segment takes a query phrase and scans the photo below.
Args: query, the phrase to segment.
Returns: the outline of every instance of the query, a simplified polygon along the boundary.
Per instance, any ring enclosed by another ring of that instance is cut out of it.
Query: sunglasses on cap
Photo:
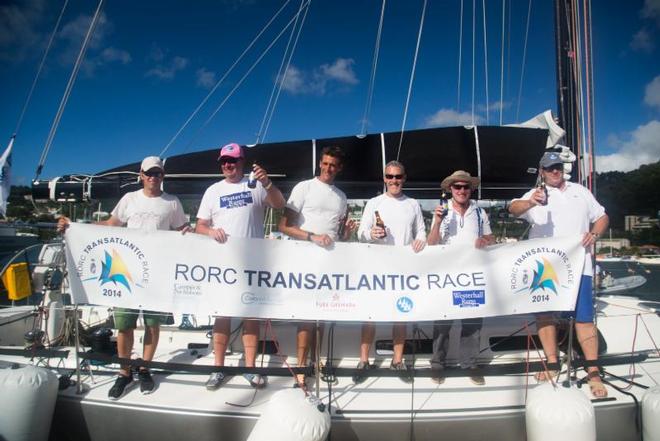
[[[459,190],[471,190],[471,186],[467,184],[452,184],[451,187],[452,189]]]
[[[155,171],[150,170],[148,171],[144,171],[142,172],[145,176],[150,177],[154,177],[159,178],[163,176],[163,172],[159,170],[153,170]]]
[[[401,174],[385,174],[385,178],[388,179],[395,179],[399,180],[403,179],[405,175]]]

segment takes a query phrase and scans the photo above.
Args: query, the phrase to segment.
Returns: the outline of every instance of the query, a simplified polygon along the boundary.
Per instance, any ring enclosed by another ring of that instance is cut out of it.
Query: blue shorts
[[[564,317],[574,317],[576,322],[581,323],[593,323],[594,319],[593,293],[592,286],[592,276],[582,275],[579,288],[576,304],[575,311],[572,313],[569,312],[561,315]]]

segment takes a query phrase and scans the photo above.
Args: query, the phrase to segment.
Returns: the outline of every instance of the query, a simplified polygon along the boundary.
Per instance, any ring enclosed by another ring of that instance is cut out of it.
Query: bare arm
[[[326,234],[319,235],[303,230],[298,226],[296,225],[298,218],[298,213],[288,208],[285,208],[284,213],[279,222],[278,227],[279,231],[287,235],[288,236],[298,240],[308,240],[313,242],[320,246],[330,246],[334,241]]]
[[[271,208],[278,209],[284,208],[286,202],[281,192],[273,183],[270,179],[265,169],[256,164],[255,163],[253,170],[255,173],[255,177],[263,186],[267,193],[265,201]]]
[[[522,199],[516,200],[511,203],[509,207],[509,212],[518,218],[520,216],[535,206],[540,205],[545,199],[545,195],[543,189],[537,188],[529,199]]]
[[[427,243],[430,245],[436,245],[441,243],[442,239],[440,233],[440,226],[442,222],[443,218],[443,206],[437,206],[435,210],[431,227],[429,234],[427,238]]]
[[[609,218],[606,213],[594,222],[589,232],[585,233],[583,238],[582,243],[586,248],[594,244],[597,240],[607,229],[609,225]]]
[[[198,219],[196,224],[195,233],[210,236],[215,240],[220,243],[225,243],[227,239],[227,236],[224,230],[220,228],[215,229],[210,226],[210,220],[202,219]]]

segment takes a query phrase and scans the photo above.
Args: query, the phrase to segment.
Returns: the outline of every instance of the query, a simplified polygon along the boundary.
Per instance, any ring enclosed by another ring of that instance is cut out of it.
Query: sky
[[[169,145],[164,157],[218,147],[230,142],[245,144],[272,142],[361,134],[364,120],[367,133],[398,131],[402,128],[412,69],[416,66],[404,128],[414,129],[472,124],[499,125],[501,108],[503,124],[522,122],[550,108],[556,114],[556,88],[553,1],[532,1],[528,24],[529,0],[480,1],[428,0],[417,57],[414,63],[424,0],[390,0],[386,2],[370,111],[365,118],[382,2],[374,0],[311,0],[300,31],[291,24],[301,0],[141,1],[116,0],[106,1],[40,176],[44,179],[71,173],[90,174],[159,154]],[[660,0],[597,0],[592,1],[596,164],[599,171],[629,171],[660,159]],[[28,185],[33,178],[47,138],[96,5],[93,1],[69,0],[17,136],[13,156],[13,185]],[[6,144],[14,132],[37,69],[65,0],[2,0],[0,8],[0,139]],[[184,128],[186,121],[281,7],[282,11]],[[263,125],[274,84],[283,83],[269,125]],[[295,48],[288,64],[284,58],[288,40]],[[502,37],[502,4],[506,7]],[[487,6],[484,32],[483,4]]]

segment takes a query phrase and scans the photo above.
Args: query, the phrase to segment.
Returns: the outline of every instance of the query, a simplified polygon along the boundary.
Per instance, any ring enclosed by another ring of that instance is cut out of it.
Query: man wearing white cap
[[[218,158],[224,179],[210,186],[204,194],[197,215],[196,233],[208,235],[219,243],[224,243],[234,237],[241,238],[264,238],[264,217],[266,206],[276,209],[284,208],[285,200],[281,192],[269,178],[266,170],[255,164],[253,170],[257,182],[253,189],[248,186],[248,179],[244,177],[245,160],[242,147],[237,144],[232,143],[222,147]],[[231,319],[227,317],[219,317],[215,319],[213,330],[214,362],[215,366],[224,366],[225,353],[229,340]],[[259,333],[259,320],[244,320],[242,337],[245,354],[245,367],[254,367],[256,358]],[[206,384],[206,389],[213,390],[219,388],[226,377],[222,372],[212,372]],[[253,373],[245,373],[244,377],[252,387],[259,388],[266,386],[266,377]]]
[[[160,157],[150,156],[141,161],[140,178],[143,184],[143,189],[125,194],[113,210],[110,218],[97,224],[111,226],[123,226],[151,231],[160,230],[183,230],[189,227],[181,203],[177,197],[163,192],[161,188],[164,176],[164,166]],[[118,331],[117,338],[117,350],[119,358],[129,358],[133,349],[134,331],[140,311],[135,309],[115,308],[113,314],[115,327]],[[149,311],[142,311],[145,327],[142,359],[149,362],[153,359],[159,339],[160,324],[166,323],[171,314]],[[114,385],[109,391],[108,397],[112,400],[119,400],[133,380],[130,366],[122,365]],[[145,394],[151,393],[155,386],[148,369],[140,367],[138,374],[141,392]],[[69,225],[69,219],[63,216],[58,223],[58,228],[61,232]]]
[[[428,238],[429,245],[441,244],[461,244],[472,245],[476,248],[482,248],[495,242],[487,214],[471,199],[472,191],[479,186],[479,177],[472,177],[467,171],[459,170],[453,173],[442,181],[441,188],[446,191],[451,192],[452,197],[446,208],[441,205],[435,209],[432,226]],[[461,329],[459,361],[462,368],[472,369],[476,368],[476,362],[479,351],[480,333],[482,326],[482,318],[466,320],[461,320]],[[431,366],[437,373],[431,378],[435,383],[441,384],[445,381],[442,372],[445,364],[449,343],[449,334],[453,321],[436,321],[434,324],[433,353],[431,360]],[[484,377],[472,371],[469,379],[476,385],[485,385]]]
[[[591,250],[599,236],[605,232],[609,224],[609,219],[603,208],[588,189],[576,183],[566,181],[564,177],[564,162],[558,152],[548,151],[542,157],[539,164],[539,172],[546,187],[529,190],[519,199],[513,200],[509,208],[510,213],[531,223],[529,238],[556,237],[582,235],[582,244],[587,250],[574,313],[576,334],[586,360],[594,362],[598,360],[598,339],[594,319],[592,280],[593,272]],[[548,363],[557,364],[558,354],[555,318],[551,312],[537,315],[537,329]],[[587,372],[586,380],[595,399],[607,397],[607,391],[600,377],[599,366],[593,365],[586,368]],[[537,381],[547,381],[559,374],[557,370],[537,373]]]

